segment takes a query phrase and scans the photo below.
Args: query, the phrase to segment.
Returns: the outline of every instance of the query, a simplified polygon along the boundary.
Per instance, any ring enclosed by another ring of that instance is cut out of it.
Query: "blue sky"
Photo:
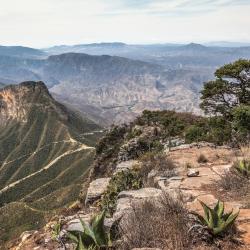
[[[250,42],[250,0],[21,0],[0,0],[0,44],[9,45],[14,45],[18,44],[36,47],[45,47],[57,44],[73,44],[97,42],[108,42],[117,41],[131,43],[154,43],[177,42],[183,43],[194,42],[225,41],[229,41]]]

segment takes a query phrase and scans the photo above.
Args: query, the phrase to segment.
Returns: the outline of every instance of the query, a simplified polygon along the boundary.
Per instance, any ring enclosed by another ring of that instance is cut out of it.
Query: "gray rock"
[[[162,190],[154,188],[144,188],[136,190],[122,191],[123,192],[119,193],[118,198],[123,198],[140,199],[144,199],[156,197],[160,197],[162,194]]]
[[[199,170],[193,168],[189,168],[191,169],[188,169],[187,176],[190,177],[195,177],[199,176]]]
[[[64,230],[61,230],[65,232],[68,231],[83,231],[83,228],[81,223],[79,219],[80,218],[74,218],[67,222],[65,226],[64,225]],[[90,221],[92,217],[92,214],[87,214],[79,217],[84,221],[84,222],[88,224]]]
[[[128,161],[124,161],[118,164],[116,167],[114,174],[115,174],[122,171],[127,171],[133,169],[134,166],[140,164],[140,162],[136,160],[130,160]]]
[[[110,179],[111,178],[99,178],[101,179],[97,179],[91,182],[88,189],[86,197],[85,204],[86,205],[90,204],[97,200],[104,194],[107,189]]]

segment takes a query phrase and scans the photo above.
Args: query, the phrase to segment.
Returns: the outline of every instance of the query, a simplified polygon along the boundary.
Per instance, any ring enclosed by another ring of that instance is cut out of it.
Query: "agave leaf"
[[[86,246],[96,245],[97,244],[95,235],[91,228],[80,218],[79,219],[80,221],[84,230],[83,235],[82,234],[83,241]]]
[[[199,201],[203,208],[204,214],[204,221],[205,219],[207,226],[209,223],[209,212],[210,208],[203,202],[199,200]]]
[[[228,227],[232,225],[238,216],[240,211],[240,209],[237,213],[233,214],[231,213],[230,215],[225,222],[225,227]]]
[[[67,237],[76,243],[78,243],[78,238],[80,234],[80,232],[78,231],[69,231],[68,230]]]
[[[87,248],[85,248],[85,246],[83,244],[81,235],[79,235],[78,239],[78,243],[76,249],[77,250],[87,250]]]
[[[104,220],[106,212],[105,209],[103,212],[96,216],[94,218],[92,221],[91,226],[97,242],[98,246],[103,246],[108,244],[108,239],[107,235],[105,231],[104,224]]]
[[[218,200],[216,205],[214,209],[214,210],[217,214],[219,218],[223,215],[224,211],[224,203],[219,201],[220,200]]]
[[[216,222],[215,213],[211,210],[213,209],[209,209],[209,221],[208,226],[211,230],[212,229],[217,226],[215,225],[217,224]]]
[[[225,229],[225,222],[223,221],[216,227],[214,227],[212,231],[213,235],[218,235],[222,233]]]
[[[192,215],[193,213],[196,217],[197,215],[197,217],[202,225],[207,225],[207,222],[204,218],[204,217],[197,213],[193,212]]]
[[[226,221],[228,218],[233,212],[233,210],[231,210],[231,211],[222,215],[223,220]]]

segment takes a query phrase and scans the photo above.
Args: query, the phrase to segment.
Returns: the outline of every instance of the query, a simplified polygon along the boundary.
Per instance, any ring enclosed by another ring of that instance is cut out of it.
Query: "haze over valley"
[[[115,123],[129,122],[137,116],[145,109],[157,110],[169,109],[179,111],[186,111],[199,114],[199,92],[204,82],[213,78],[213,71],[222,65],[233,61],[239,58],[250,58],[250,47],[234,47],[208,46],[192,43],[184,45],[180,44],[130,45],[122,43],[101,43],[70,46],[57,46],[41,50],[23,47],[0,47],[0,82],[6,84],[15,84],[25,81],[44,81],[52,95],[59,101],[78,110],[88,117],[105,126]]]

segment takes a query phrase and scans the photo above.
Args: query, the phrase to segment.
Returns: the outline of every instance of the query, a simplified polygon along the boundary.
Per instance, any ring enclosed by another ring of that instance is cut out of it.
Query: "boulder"
[[[83,231],[83,228],[79,218],[72,218],[72,219],[70,218],[71,219],[67,221],[63,228],[65,230],[62,230],[62,235],[67,231]],[[89,224],[93,215],[91,214],[86,214],[84,215],[79,215],[79,216],[85,223]],[[67,220],[69,218],[64,218]]]
[[[189,170],[188,168],[187,176],[190,177],[195,177],[199,176],[199,170],[198,169],[190,168]]]
[[[124,217],[129,216],[129,215],[133,208],[133,204],[143,202],[146,200],[153,200],[157,201],[163,194],[162,190],[154,188],[141,188],[143,189],[136,190],[122,191],[118,196],[117,204],[115,214],[114,212],[113,218],[107,223],[111,224],[119,220]]]
[[[86,199],[85,201],[85,205],[91,204],[92,203],[100,198],[105,192],[106,191],[109,184],[110,178],[100,178],[91,182],[87,191]]]

